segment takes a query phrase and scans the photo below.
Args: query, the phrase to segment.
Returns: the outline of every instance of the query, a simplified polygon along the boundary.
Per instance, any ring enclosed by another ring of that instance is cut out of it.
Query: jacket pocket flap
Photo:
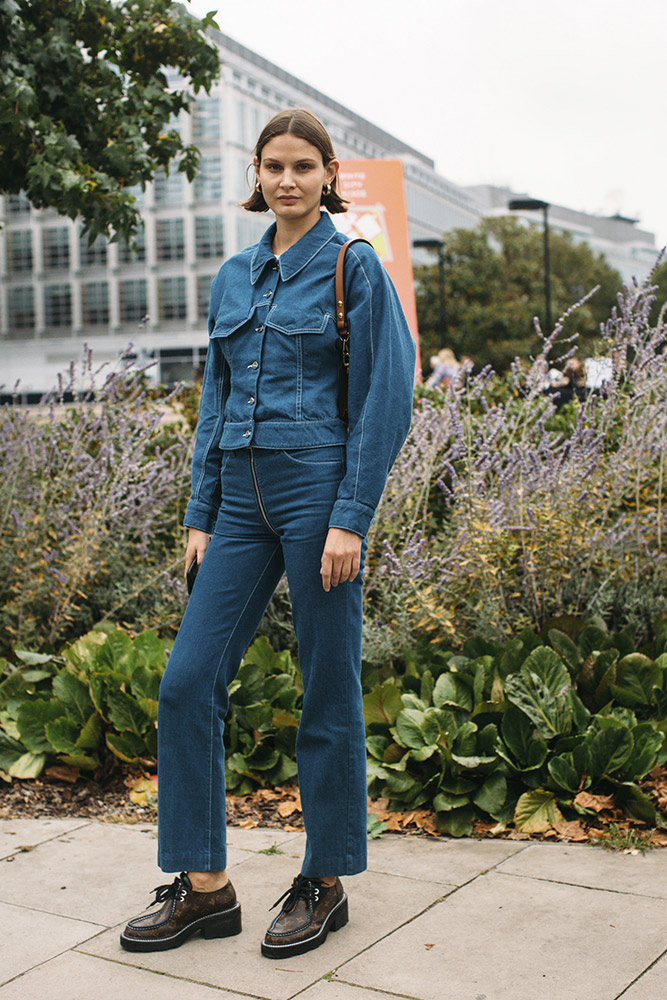
[[[225,338],[229,336],[241,327],[247,323],[251,316],[253,309],[241,315],[238,313],[226,313],[217,317],[216,322],[211,335],[212,337]]]
[[[270,312],[266,322],[268,326],[286,335],[309,334],[323,334],[328,324],[332,319],[331,314],[327,313],[322,314],[312,313],[304,316],[296,311],[296,315],[279,306],[275,306]]]

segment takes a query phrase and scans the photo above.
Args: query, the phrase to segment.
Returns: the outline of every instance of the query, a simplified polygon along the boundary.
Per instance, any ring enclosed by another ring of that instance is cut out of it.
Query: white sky
[[[502,183],[538,198],[588,212],[619,213],[640,219],[640,226],[655,232],[658,248],[667,243],[667,2],[661,0],[344,0],[326,3],[303,0],[226,0],[190,0],[189,9],[199,16],[216,7],[220,30],[434,159],[439,172],[457,184]]]

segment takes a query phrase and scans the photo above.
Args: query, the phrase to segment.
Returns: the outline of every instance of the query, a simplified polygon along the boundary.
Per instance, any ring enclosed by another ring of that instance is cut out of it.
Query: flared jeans
[[[292,604],[304,693],[296,746],[299,786],[307,841],[302,873],[312,877],[355,874],[366,869],[367,813],[366,758],[361,683],[362,574],[325,592],[319,574],[330,514],[346,467],[343,445],[283,451],[252,448],[224,452],[221,470],[222,500],[214,532],[202,563],[161,684],[158,720],[158,863],[163,872],[223,870],[226,866],[225,791],[223,728],[228,706],[228,688],[255,633],[278,582],[286,571]]]

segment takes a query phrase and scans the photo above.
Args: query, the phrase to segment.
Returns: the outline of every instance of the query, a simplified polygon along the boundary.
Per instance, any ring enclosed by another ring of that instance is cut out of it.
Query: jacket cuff
[[[364,539],[367,534],[375,513],[374,509],[363,503],[347,500],[336,500],[329,521],[329,528],[335,527],[354,532]]]
[[[209,535],[213,534],[217,515],[217,511],[212,514],[210,508],[198,501],[191,500],[187,506],[183,522],[184,526],[194,528],[208,533]]]

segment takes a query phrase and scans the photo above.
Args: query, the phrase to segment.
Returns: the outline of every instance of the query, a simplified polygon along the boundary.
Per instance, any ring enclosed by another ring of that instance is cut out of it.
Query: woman
[[[210,337],[193,462],[192,493],[184,521],[189,530],[185,569],[196,560],[200,570],[160,688],[158,865],[167,873],[184,869],[172,884],[155,890],[160,911],[131,920],[120,937],[125,949],[147,951],[176,947],[198,929],[207,937],[222,937],[241,931],[240,907],[226,872],[223,722],[228,706],[227,691],[284,570],[290,589],[305,694],[297,741],[298,776],[307,841],[304,861],[262,943],[262,953],[271,958],[288,957],[316,947],[347,921],[347,899],[338,877],[366,869],[366,761],[361,686],[362,571],[366,536],[388,474],[410,425],[415,348],[394,289],[371,247],[357,243],[346,252],[345,291],[351,334],[347,424],[338,414],[340,350],[335,321],[334,276],[338,252],[345,241],[321,206],[333,213],[346,211],[336,184],[338,165],[328,133],[316,117],[302,108],[278,113],[262,131],[254,153],[255,190],[243,207],[250,211],[273,211],[275,220],[258,243],[224,262],[212,285],[209,324]]]

